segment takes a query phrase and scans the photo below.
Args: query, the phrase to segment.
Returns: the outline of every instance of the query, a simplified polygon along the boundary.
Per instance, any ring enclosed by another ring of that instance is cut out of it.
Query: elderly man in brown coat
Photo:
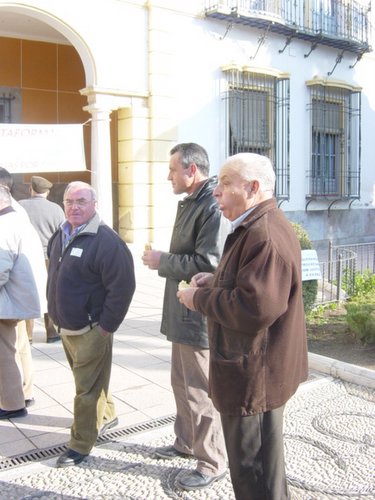
[[[227,238],[221,262],[215,274],[201,273],[192,278],[192,287],[178,292],[179,301],[192,310],[197,310],[208,317],[210,350],[210,395],[221,416],[234,492],[237,500],[286,500],[288,496],[284,460],[282,427],[285,404],[308,374],[306,335],[302,294],[300,246],[292,226],[278,207],[273,195],[275,177],[272,165],[268,158],[256,154],[242,153],[229,158],[222,167],[214,194],[224,215],[232,222],[233,231]]]

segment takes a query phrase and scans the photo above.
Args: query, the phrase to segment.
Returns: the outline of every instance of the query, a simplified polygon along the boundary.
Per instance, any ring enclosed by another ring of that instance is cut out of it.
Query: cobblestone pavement
[[[328,377],[323,377],[303,384],[295,395],[287,404],[284,430],[287,474],[292,498],[301,500],[346,499],[370,500],[375,498],[375,394],[372,389]],[[0,473],[0,498],[6,500],[57,499],[68,500],[79,499],[98,500],[127,499],[131,500],[194,499],[234,499],[229,472],[223,480],[202,491],[188,492],[177,489],[174,485],[177,478],[195,467],[195,460],[179,458],[168,461],[157,459],[154,454],[155,447],[173,443],[173,432],[171,424],[166,427],[122,439],[116,439],[96,447],[88,458],[78,466],[62,469],[55,468],[55,458]]]
[[[120,422],[79,466],[63,469],[55,468],[57,452],[68,442],[73,408],[74,384],[61,344],[46,344],[42,326],[37,322],[32,346],[35,372],[36,403],[25,418],[0,421],[0,500],[62,499],[113,500],[213,499],[234,500],[229,474],[207,489],[190,493],[176,489],[175,479],[195,467],[195,460],[177,458],[170,461],[158,460],[154,454],[155,447],[173,443],[173,418],[168,418],[176,410],[170,384],[170,345],[160,333],[160,325],[164,280],[141,265],[141,251],[133,250],[137,271],[137,290],[125,322],[115,336],[111,386]],[[286,407],[284,428],[287,475],[293,500],[375,500],[375,372],[320,356],[309,354],[310,380],[302,385]],[[21,461],[28,454],[33,456],[46,449],[53,452],[27,461]],[[6,464],[14,458],[23,465],[13,468]]]

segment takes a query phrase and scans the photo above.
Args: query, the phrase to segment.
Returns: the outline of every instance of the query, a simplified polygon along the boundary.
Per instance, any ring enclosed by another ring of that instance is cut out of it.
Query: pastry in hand
[[[183,280],[181,281],[180,281],[178,286],[178,290],[183,290],[183,289],[191,287],[189,286],[191,285],[187,282]]]

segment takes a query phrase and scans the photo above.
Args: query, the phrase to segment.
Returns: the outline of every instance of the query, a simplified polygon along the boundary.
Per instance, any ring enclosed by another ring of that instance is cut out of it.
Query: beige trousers
[[[16,360],[20,368],[22,375],[23,387],[24,399],[33,399],[33,372],[32,357],[30,345],[28,335],[26,321],[19,321],[17,325],[17,333],[16,356]]]
[[[174,447],[181,452],[193,455],[198,460],[196,469],[200,472],[209,476],[214,476],[222,473],[227,469],[225,445],[221,424],[220,415],[214,407],[208,393],[209,349],[176,343],[172,342],[172,357],[171,382],[177,409],[174,429],[176,437]]]
[[[25,322],[22,321],[17,324],[17,320],[0,320],[0,408],[4,410],[17,410],[25,407],[25,399],[30,399],[32,396],[33,385],[32,384],[32,365],[31,352],[26,329]]]
[[[82,454],[89,454],[96,441],[102,425],[111,421],[117,416],[113,400],[109,390],[112,360],[113,333],[103,337],[98,328],[94,327],[89,332],[79,335],[62,335],[62,339],[64,350],[73,373],[75,383],[76,393],[74,400],[74,421],[71,429],[70,448]]]

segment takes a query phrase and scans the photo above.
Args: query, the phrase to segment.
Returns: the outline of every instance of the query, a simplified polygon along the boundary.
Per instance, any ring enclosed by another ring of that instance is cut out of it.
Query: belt
[[[71,330],[63,328],[59,328],[58,330],[60,334],[65,335],[80,335],[84,334],[88,332],[100,323],[96,322],[89,325],[88,325],[78,330]]]

